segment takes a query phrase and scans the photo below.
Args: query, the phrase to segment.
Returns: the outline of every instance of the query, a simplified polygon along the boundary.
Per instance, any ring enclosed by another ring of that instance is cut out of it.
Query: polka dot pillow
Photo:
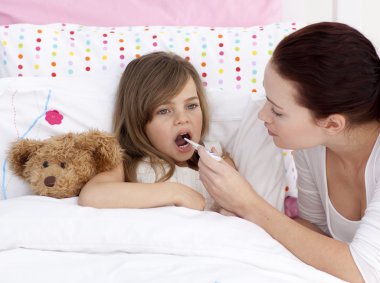
[[[237,94],[251,96],[252,100],[264,97],[262,85],[264,68],[278,42],[288,34],[303,26],[303,23],[287,22],[260,26],[223,28],[179,26],[141,26],[119,27],[96,27],[71,24],[60,24],[41,25],[19,24],[0,26],[0,77],[7,77],[74,78],[85,78],[87,82],[92,79],[97,82],[102,79],[119,77],[129,62],[135,58],[147,53],[155,51],[167,51],[174,52],[190,61],[198,71],[208,93],[215,91],[233,96]],[[296,174],[290,152],[284,151],[285,166],[288,183],[285,195],[296,196],[295,183]],[[85,124],[76,116],[79,109],[71,106],[66,106],[72,113],[64,117],[73,117],[73,123],[70,129],[75,130],[77,126],[91,124],[90,120]],[[2,125],[15,129],[10,115],[10,122]],[[2,173],[2,189],[6,186],[7,181]],[[53,111],[51,116],[58,117]],[[46,131],[52,135],[55,132]],[[51,88],[57,87],[52,83]],[[26,124],[30,120],[24,119]],[[3,111],[3,115],[9,112]],[[6,130],[7,134],[12,131]],[[30,114],[30,110],[25,111]]]
[[[0,46],[1,50],[0,77],[19,76],[50,76],[54,77],[77,76],[107,75],[120,74],[131,60],[144,54],[155,51],[172,51],[182,56],[191,62],[199,72],[206,88],[240,91],[255,96],[262,95],[262,86],[263,70],[277,43],[284,37],[301,26],[301,23],[277,23],[269,25],[240,28],[179,27],[169,26],[94,27],[69,24],[33,25],[25,24],[18,24],[6,26],[0,26]]]

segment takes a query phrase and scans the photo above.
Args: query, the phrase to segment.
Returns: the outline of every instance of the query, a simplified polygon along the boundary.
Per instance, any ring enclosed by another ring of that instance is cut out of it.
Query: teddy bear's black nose
[[[44,183],[45,185],[49,187],[53,187],[55,183],[56,179],[56,177],[54,176],[49,176],[45,178]]]

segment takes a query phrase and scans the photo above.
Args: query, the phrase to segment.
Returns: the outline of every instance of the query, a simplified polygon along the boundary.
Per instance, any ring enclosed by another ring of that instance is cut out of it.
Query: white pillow
[[[119,75],[112,76],[90,77],[66,77],[61,78],[43,77],[13,77],[0,79],[0,131],[1,135],[0,144],[0,165],[2,169],[0,173],[1,189],[0,199],[10,198],[32,193],[29,186],[11,172],[7,165],[6,156],[10,143],[20,138],[44,139],[51,136],[68,132],[81,132],[94,128],[106,131],[112,131],[112,115],[115,96],[119,81]],[[222,91],[209,89],[207,93],[211,114],[210,132],[206,139],[220,142],[223,147],[230,148],[232,144],[241,121],[244,109],[251,96],[232,92],[226,93]]]
[[[219,90],[207,89],[207,99],[208,101],[211,119],[210,130],[205,139],[207,141],[219,141],[225,150],[230,151],[234,142],[235,138],[243,117],[246,106],[252,99],[251,96],[244,93],[231,91],[228,92]]]
[[[282,211],[284,210],[284,203],[285,193],[287,189],[287,184],[282,150],[276,147],[264,126],[263,122],[258,119],[258,114],[265,101],[263,100],[249,101],[245,110],[244,115],[240,124],[230,152],[239,172],[246,178],[258,194],[268,201],[274,207]]]
[[[30,187],[10,171],[7,165],[6,157],[10,144],[20,138],[43,139],[59,134],[69,132],[80,132],[90,129],[97,129],[111,132],[111,124],[114,96],[119,78],[115,76],[96,78],[82,78],[78,77],[66,78],[36,77],[16,77],[0,79],[0,129],[1,135],[0,144],[1,188],[1,199],[9,198],[31,193]]]

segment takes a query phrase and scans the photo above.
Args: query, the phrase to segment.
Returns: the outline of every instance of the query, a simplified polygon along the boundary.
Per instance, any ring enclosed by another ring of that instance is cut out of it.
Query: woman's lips
[[[269,135],[272,136],[278,136],[272,132],[269,128],[267,123],[265,121],[264,125],[267,129]]]
[[[277,136],[277,135],[273,133],[273,132],[268,129],[266,130],[268,130],[268,134],[271,136]]]

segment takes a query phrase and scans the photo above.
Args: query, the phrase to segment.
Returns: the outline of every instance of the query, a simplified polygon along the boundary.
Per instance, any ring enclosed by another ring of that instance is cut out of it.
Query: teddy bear
[[[92,130],[82,133],[68,133],[51,137],[45,140],[22,139],[15,142],[11,145],[8,155],[9,168],[18,176],[24,179],[31,186],[33,193],[44,196],[48,196],[56,198],[65,198],[78,196],[85,183],[98,173],[110,170],[114,168],[122,162],[122,151],[118,142],[114,136],[97,130]]]

